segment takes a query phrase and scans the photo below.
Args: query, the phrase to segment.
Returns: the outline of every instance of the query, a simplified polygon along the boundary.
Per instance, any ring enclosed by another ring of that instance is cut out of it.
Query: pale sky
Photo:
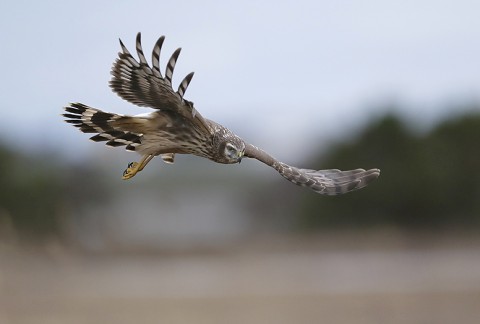
[[[3,116],[0,135],[3,142],[18,142],[26,150],[48,147],[69,152],[90,152],[96,144],[88,141],[88,137],[61,121],[62,107],[69,102],[81,102],[107,111],[136,114],[149,111],[124,102],[109,89],[110,69],[119,49],[119,37],[133,53],[136,33],[140,30],[147,59],[157,38],[166,35],[161,60],[163,66],[175,48],[183,47],[173,79],[175,86],[189,72],[196,71],[185,97],[193,102],[202,115],[232,129],[245,139],[265,148],[280,158],[309,149],[295,144],[300,141],[320,146],[319,140],[344,134],[379,114],[378,107],[382,102],[399,102],[411,107],[404,113],[425,123],[455,112],[448,111],[448,103],[480,99],[480,2],[463,0],[365,1],[125,1],[84,1],[76,3],[65,1],[4,1],[0,2],[0,61],[2,65],[0,107]]]

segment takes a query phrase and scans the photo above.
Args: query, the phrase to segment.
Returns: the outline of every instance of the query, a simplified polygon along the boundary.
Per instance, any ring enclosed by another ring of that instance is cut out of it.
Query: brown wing
[[[195,109],[192,102],[184,99],[183,96],[193,76],[193,72],[187,75],[180,84],[176,93],[172,87],[172,77],[177,59],[182,48],[179,48],[173,53],[168,62],[165,73],[165,77],[161,74],[159,66],[159,61],[161,49],[164,40],[164,36],[159,38],[154,47],[152,54],[152,67],[150,67],[144,55],[141,44],[141,34],[138,32],[136,40],[136,50],[139,58],[139,62],[134,59],[121,40],[119,41],[123,52],[119,52],[119,58],[114,62],[111,73],[112,77],[110,85],[114,92],[124,99],[136,105],[174,112],[192,121],[197,126],[208,132],[212,131],[204,119]]]
[[[256,159],[272,167],[280,173],[286,179],[297,185],[307,187],[318,193],[328,195],[337,195],[342,194],[365,187],[367,185],[380,175],[380,169],[372,169],[368,170],[360,169],[345,171],[335,169],[321,170],[301,169],[288,165],[277,160],[264,151],[248,143],[245,150],[245,156]]]

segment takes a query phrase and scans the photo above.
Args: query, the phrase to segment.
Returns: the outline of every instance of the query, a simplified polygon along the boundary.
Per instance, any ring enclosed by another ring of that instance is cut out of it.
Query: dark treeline
[[[378,167],[382,172],[381,177],[364,190],[331,199],[317,199],[311,195],[302,197],[297,207],[298,222],[304,227],[313,228],[328,226],[339,226],[360,227],[380,225],[414,228],[465,228],[478,227],[480,223],[480,113],[461,116],[442,122],[427,133],[420,135],[409,128],[406,122],[394,115],[388,115],[370,125],[355,139],[333,147],[317,159],[316,164],[325,167],[355,168],[361,166],[365,168]]]
[[[304,164],[311,167],[351,169],[359,167],[368,168],[377,167],[383,170],[380,178],[365,189],[339,197],[323,197],[308,190],[285,184],[281,178],[269,182],[253,183],[249,180],[237,185],[245,187],[245,211],[258,226],[280,226],[289,229],[361,228],[376,226],[393,226],[412,229],[475,228],[480,228],[480,114],[468,114],[444,121],[426,133],[420,134],[411,130],[405,121],[394,115],[388,115],[374,121],[353,138],[333,145],[325,152],[319,153],[317,158]],[[115,190],[100,173],[102,169],[66,164],[52,155],[44,156],[25,156],[0,145],[0,236],[10,229],[25,237],[37,236],[62,235],[62,229],[74,210],[86,209],[93,204],[110,204],[115,198]]]
[[[89,166],[75,165],[68,165],[51,152],[43,155],[30,156],[13,151],[0,143],[0,169],[2,174],[0,178],[0,239],[13,231],[18,238],[29,240],[54,236],[58,238],[62,236],[64,222],[68,222],[72,210],[87,208],[92,204],[102,203],[108,200],[108,192],[107,188],[99,175],[99,171]]]

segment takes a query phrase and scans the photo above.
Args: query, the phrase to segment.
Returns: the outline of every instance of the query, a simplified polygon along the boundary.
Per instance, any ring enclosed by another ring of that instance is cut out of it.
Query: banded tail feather
[[[142,136],[144,135],[125,130],[119,130],[117,125],[126,124],[125,121],[134,117],[132,117],[104,112],[98,109],[79,103],[72,103],[68,106],[64,107],[65,113],[63,114],[66,122],[71,124],[76,127],[81,131],[85,133],[93,133],[97,134],[89,138],[96,142],[105,142],[106,146],[116,147],[125,146],[126,150],[131,151],[135,151],[136,147],[141,144]]]

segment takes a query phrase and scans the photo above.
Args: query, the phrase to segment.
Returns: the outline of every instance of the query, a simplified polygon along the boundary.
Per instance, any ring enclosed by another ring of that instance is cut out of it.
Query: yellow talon
[[[139,166],[140,164],[136,162],[131,162],[123,173],[122,179],[125,180],[127,180],[135,176],[140,170],[139,171]]]
[[[132,162],[128,164],[127,168],[124,172],[122,178],[123,180],[127,180],[133,177],[139,172],[143,170],[143,169],[155,155],[150,155],[150,154],[142,157],[141,161],[137,163],[138,162]]]

